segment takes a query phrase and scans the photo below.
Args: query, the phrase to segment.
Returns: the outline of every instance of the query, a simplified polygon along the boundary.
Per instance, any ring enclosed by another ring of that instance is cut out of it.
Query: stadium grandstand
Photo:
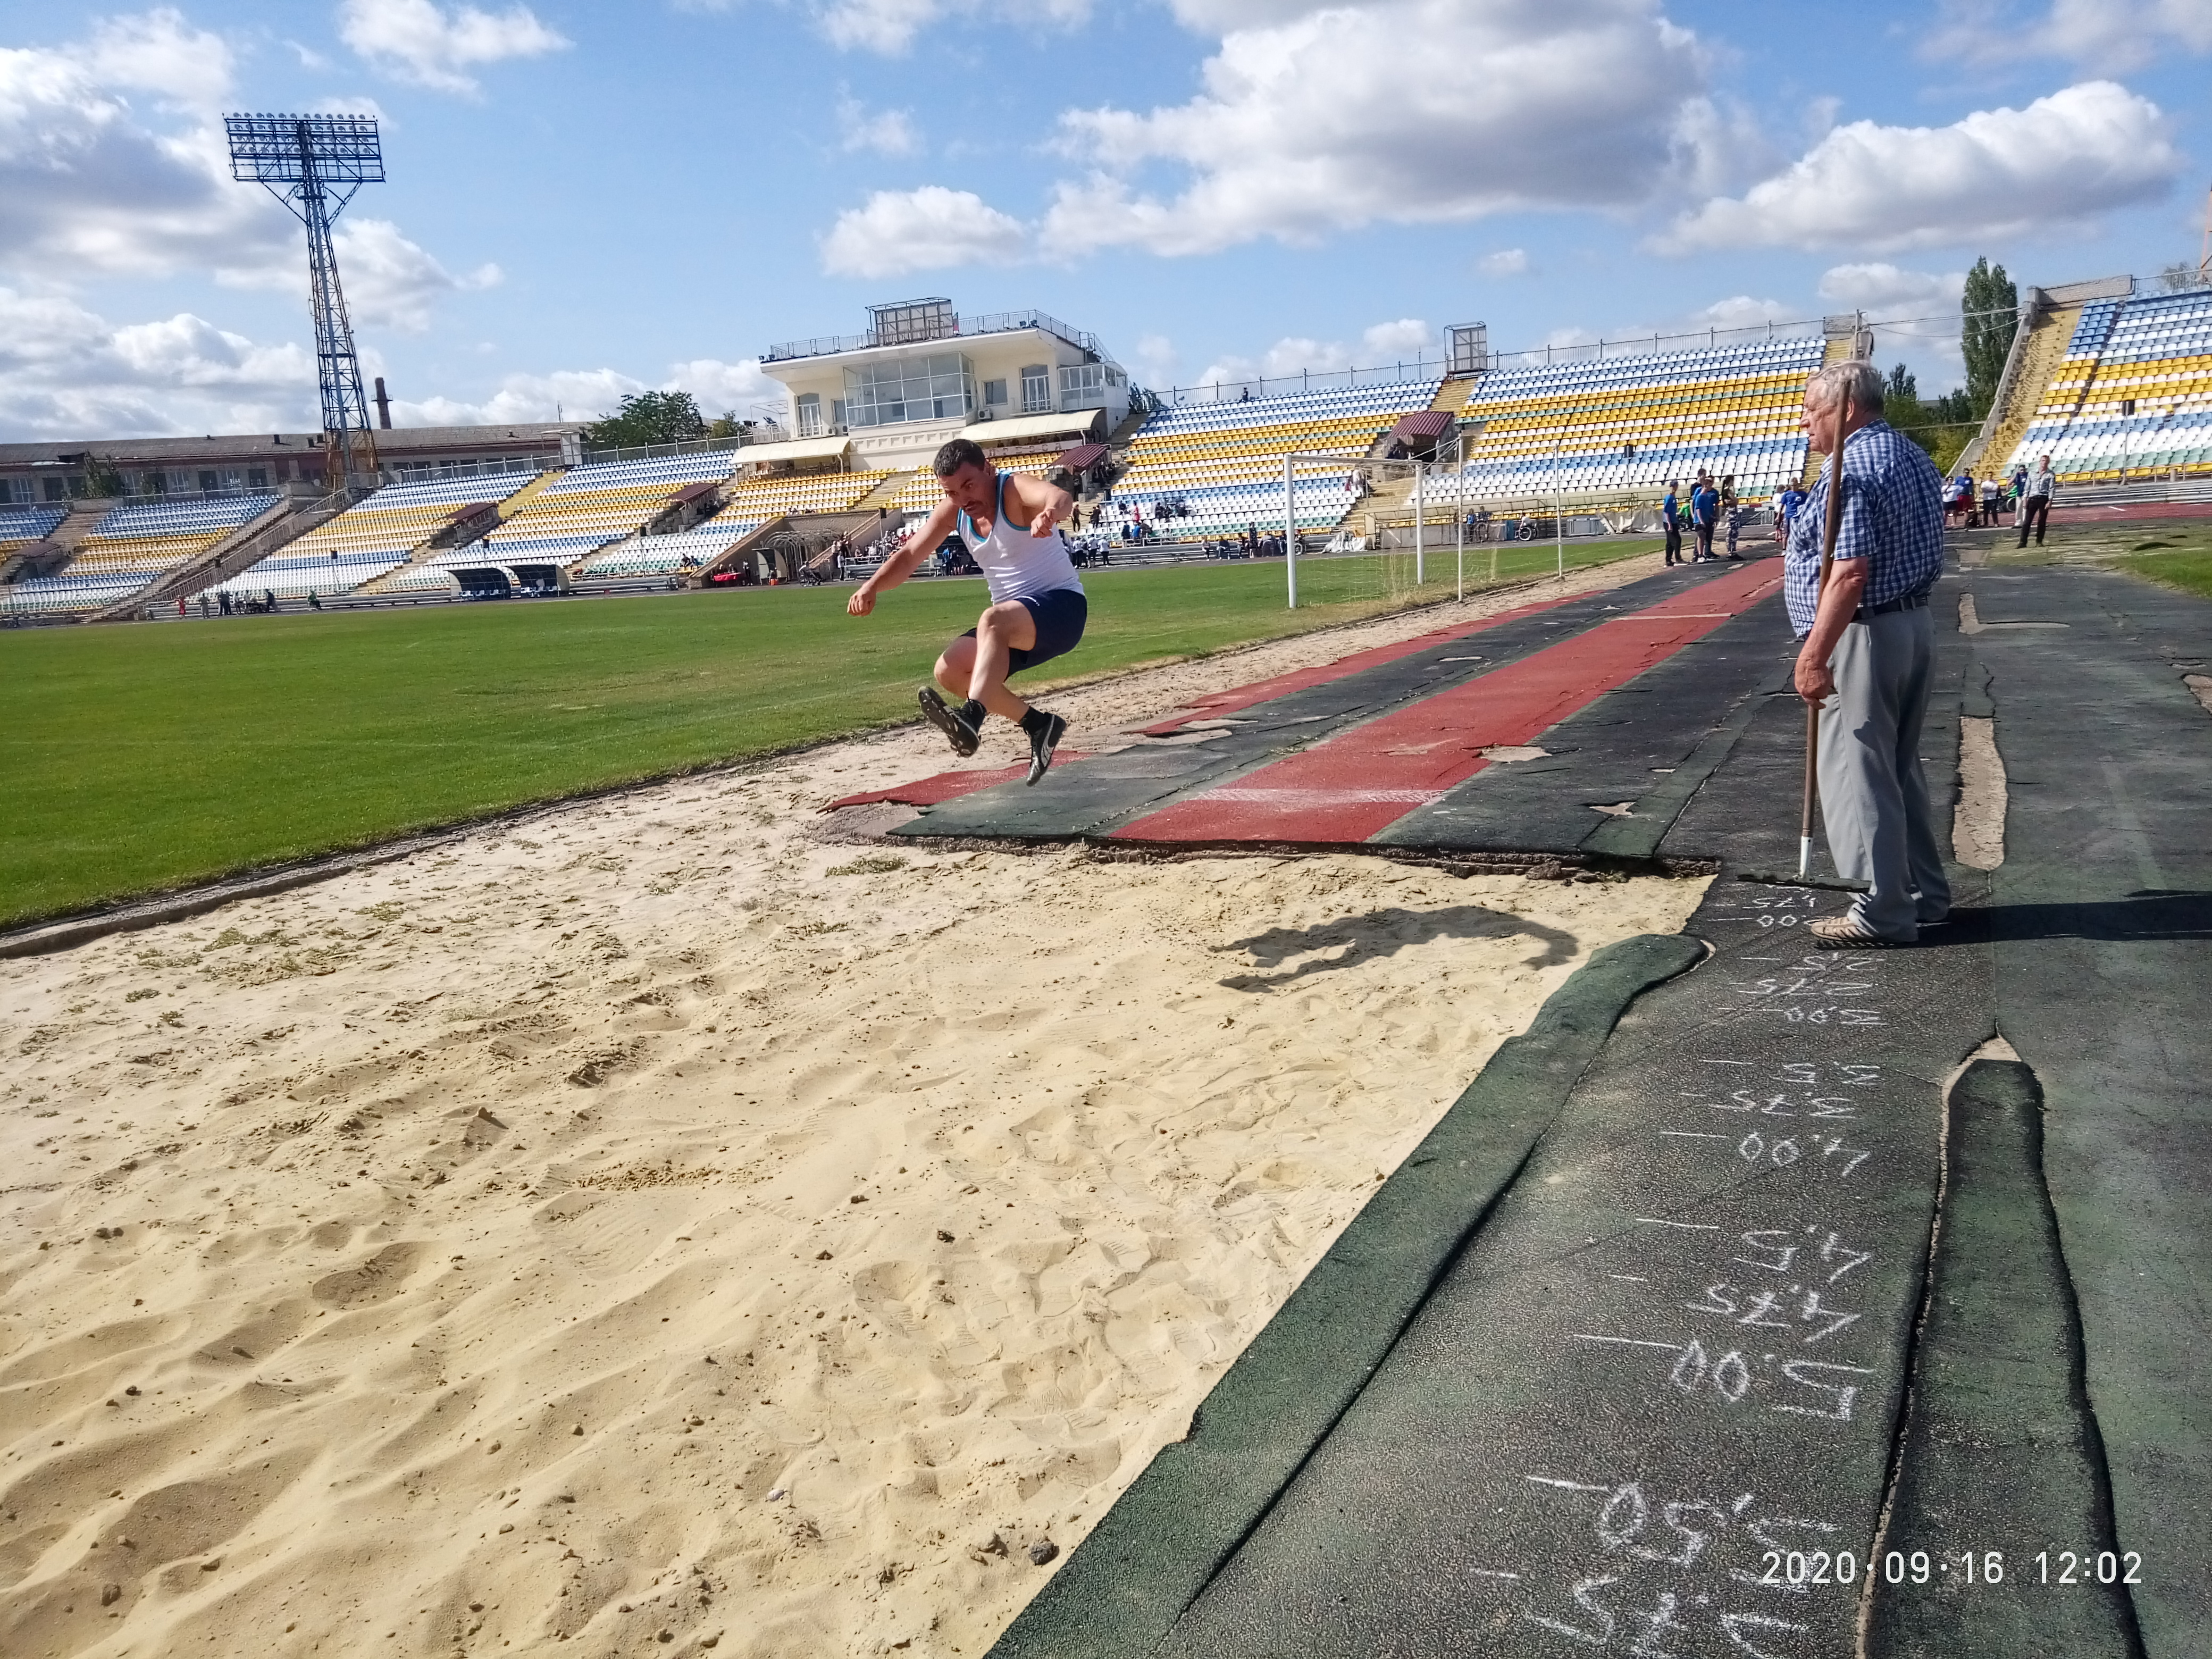
[[[1368,456],[1403,416],[1431,409],[1443,383],[1430,380],[1162,409],[1149,417],[1128,443],[1103,524],[1109,526],[1139,519],[1176,538],[1235,533],[1255,520],[1273,530],[1283,526],[1283,457],[1291,451],[1331,456]],[[1329,529],[1340,522],[1360,493],[1346,463],[1336,459],[1301,468],[1296,498],[1297,521],[1301,529]]]
[[[377,490],[342,514],[210,591],[239,599],[272,593],[281,600],[343,594],[410,561],[420,550],[484,507],[503,501],[532,480],[529,475],[504,471],[481,477],[393,485]]]
[[[70,511],[66,505],[40,507],[19,506],[0,507],[0,562],[4,562],[24,547],[44,540],[58,526]]]
[[[131,502],[111,508],[75,547],[73,557],[59,574],[20,580],[0,588],[0,613],[33,615],[92,611],[126,598],[168,571],[203,554],[279,503],[278,495],[260,494],[224,497]]]
[[[1655,495],[1674,479],[1688,480],[1702,468],[1717,477],[1733,475],[1741,498],[1760,499],[1802,475],[1808,447],[1799,426],[1805,380],[1823,363],[1825,341],[1817,336],[1613,359],[1504,368],[1480,377],[1460,415],[1485,425],[1464,471],[1437,478],[1428,493],[1436,500]]]
[[[2198,289],[2144,297],[2121,295],[2092,299],[2081,308],[2063,357],[2042,392],[2024,433],[2006,457],[2003,468],[2034,465],[2047,453],[2063,482],[2078,484],[2121,483],[2150,475],[2212,476],[2212,289]]]

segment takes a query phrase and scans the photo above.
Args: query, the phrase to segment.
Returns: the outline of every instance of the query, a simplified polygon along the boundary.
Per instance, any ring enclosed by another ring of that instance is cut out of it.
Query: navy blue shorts
[[[1009,674],[1033,667],[1072,651],[1081,641],[1087,620],[1087,598],[1078,589],[1061,589],[1035,596],[1024,596],[1017,600],[1030,611],[1036,628],[1036,643],[1029,649],[1010,648]],[[970,628],[962,637],[975,638],[978,630]]]

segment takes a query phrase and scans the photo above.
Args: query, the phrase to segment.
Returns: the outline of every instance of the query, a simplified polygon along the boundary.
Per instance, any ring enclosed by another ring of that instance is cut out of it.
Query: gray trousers
[[[1889,939],[1912,939],[1919,918],[1939,919],[1949,909],[1950,893],[1932,823],[1929,793],[1917,749],[1932,684],[1935,635],[1931,611],[1923,607],[1885,614],[1847,627],[1829,662],[1838,688],[1819,715],[1818,784],[1826,839],[1838,874],[1870,884],[1852,911],[1868,927]]]

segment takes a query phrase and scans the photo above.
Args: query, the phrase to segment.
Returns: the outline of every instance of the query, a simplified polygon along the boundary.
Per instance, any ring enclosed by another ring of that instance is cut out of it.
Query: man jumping
[[[963,757],[976,752],[986,713],[996,713],[1019,725],[1030,740],[1031,759],[1026,782],[1033,786],[1044,775],[1067,725],[1062,717],[1030,706],[1007,690],[1006,677],[1064,654],[1080,642],[1087,617],[1087,599],[1057,526],[1073,506],[1068,493],[1037,477],[996,471],[974,441],[956,438],[939,449],[932,465],[945,495],[925,522],[848,599],[848,614],[862,617],[872,612],[878,592],[899,585],[956,528],[986,577],[991,601],[975,627],[950,643],[935,665],[936,684],[919,690],[921,710]],[[949,704],[939,688],[966,699],[958,705]]]

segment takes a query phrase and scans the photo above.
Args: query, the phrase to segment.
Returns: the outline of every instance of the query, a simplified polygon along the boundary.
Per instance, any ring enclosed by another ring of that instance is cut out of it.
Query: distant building
[[[1079,441],[1111,431],[1128,412],[1130,380],[1095,336],[1035,310],[962,318],[945,298],[927,298],[869,307],[871,326],[866,334],[789,342],[769,347],[762,369],[787,387],[792,447],[810,441],[848,456],[855,471],[922,466],[945,441],[963,434],[994,447]]]
[[[321,433],[288,433],[0,444],[0,504],[59,502],[84,497],[95,469],[119,473],[125,492],[132,495],[218,495],[319,486],[325,472]],[[520,422],[510,425],[384,428],[374,434],[380,470],[391,481],[420,481],[539,470],[578,461],[580,422]]]

